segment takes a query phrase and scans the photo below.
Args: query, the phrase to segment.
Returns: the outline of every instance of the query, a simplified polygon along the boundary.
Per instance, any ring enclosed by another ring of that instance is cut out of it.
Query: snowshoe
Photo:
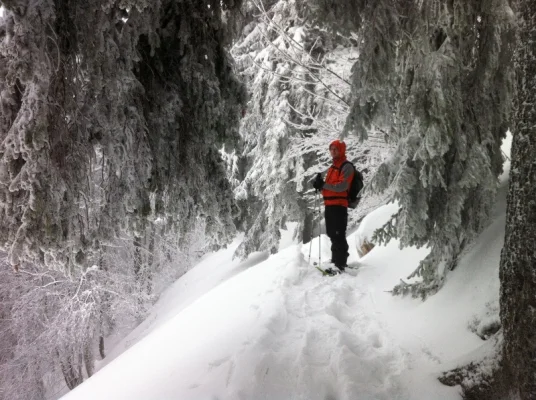
[[[321,272],[323,276],[325,276],[330,275],[326,272],[327,271],[321,268],[316,265],[315,268]]]
[[[317,262],[312,263],[315,267],[317,269],[325,276],[333,276],[341,274],[344,270],[346,266],[345,266],[341,268],[337,267],[333,262],[334,261],[331,261],[327,262],[323,262],[320,267]]]
[[[323,269],[317,266],[314,267],[321,272],[323,276],[334,276],[342,273],[344,271],[342,271],[337,268],[329,268]]]
[[[327,275],[333,276],[338,275],[344,272],[344,268],[341,269],[337,267],[333,268],[329,268],[325,270]]]

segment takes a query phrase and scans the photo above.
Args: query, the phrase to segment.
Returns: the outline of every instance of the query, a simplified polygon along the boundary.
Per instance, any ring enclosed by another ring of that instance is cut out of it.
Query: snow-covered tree
[[[296,2],[275,1],[268,4],[252,1],[245,4],[245,12],[252,20],[245,27],[243,37],[232,49],[232,53],[242,74],[252,89],[246,112],[241,125],[244,148],[243,154],[247,157],[247,170],[235,192],[244,216],[245,239],[237,253],[242,257],[256,250],[277,251],[281,228],[285,226],[288,217],[292,215],[294,220],[304,220],[306,207],[299,193],[304,182],[289,183],[297,171],[306,168],[302,159],[297,157],[291,158],[286,157],[290,142],[298,133],[286,122],[299,119],[294,110],[307,110],[314,107],[314,98],[299,90],[305,85],[314,86],[308,72],[298,65],[303,61],[303,52],[296,50],[289,42],[323,53],[322,43],[310,43],[310,32],[305,28]],[[279,32],[280,25],[285,32]],[[258,13],[260,18],[253,18]]]
[[[337,29],[354,29],[360,38],[359,59],[353,67],[353,101],[345,131],[352,132],[365,139],[372,128],[386,133],[387,140],[396,145],[396,151],[378,170],[371,185],[372,191],[381,192],[389,188],[401,209],[376,237],[381,243],[397,236],[403,246],[430,246],[431,252],[412,275],[423,279],[417,284],[397,287],[402,293],[410,289],[415,293],[425,294],[437,290],[443,281],[445,272],[454,268],[458,257],[464,248],[484,226],[495,197],[498,176],[502,169],[501,141],[506,133],[513,90],[513,75],[510,59],[510,45],[513,23],[512,12],[506,0],[445,1],[409,1],[381,0],[373,2],[340,1],[335,8],[329,0],[314,0],[311,6],[316,18],[337,24]]]
[[[0,323],[9,348],[0,350],[0,378],[4,395],[11,399],[43,398],[45,392],[55,385],[59,375],[71,389],[93,372],[92,364],[98,353],[104,353],[102,338],[111,332],[115,319],[131,315],[139,319],[160,291],[193,261],[211,247],[226,243],[234,233],[232,190],[228,182],[219,149],[238,142],[238,122],[245,91],[235,78],[225,47],[228,42],[227,23],[233,24],[233,9],[241,4],[232,0],[199,2],[194,0],[124,1],[39,1],[17,0],[1,2],[6,9],[0,23],[0,245],[13,269],[3,266],[0,287],[0,310],[7,315]]]
[[[254,0],[245,3],[244,12],[246,22],[240,38],[233,47],[232,53],[242,74],[251,89],[247,110],[241,124],[241,135],[245,142],[243,153],[246,165],[235,191],[243,216],[241,221],[247,233],[238,253],[241,257],[257,250],[276,252],[278,246],[280,231],[287,221],[298,221],[297,235],[307,241],[312,233],[312,211],[314,199],[309,182],[317,172],[325,172],[330,162],[328,148],[329,143],[340,136],[349,108],[349,69],[356,57],[355,39],[334,35],[307,22],[308,4],[300,1],[266,1]],[[358,168],[366,170],[371,159],[379,159],[376,149],[385,149],[385,145],[366,147],[358,144],[349,142],[349,158],[358,163]]]
[[[166,230],[162,220],[157,220],[145,234],[135,237],[125,234],[102,246],[98,264],[84,270],[75,270],[68,274],[63,271],[47,269],[27,263],[20,265],[17,274],[9,269],[6,254],[0,260],[0,330],[3,340],[0,349],[0,397],[19,400],[51,398],[54,393],[61,394],[77,385],[94,372],[94,361],[105,356],[108,351],[105,338],[116,331],[140,322],[146,315],[147,311],[165,288],[193,265],[206,250],[206,227],[201,223],[185,237],[180,237],[172,230]]]
[[[206,219],[216,238],[225,239],[232,230],[230,190],[224,175],[218,147],[236,141],[242,88],[234,78],[224,49],[225,33],[221,10],[229,5],[220,1],[201,2],[185,1],[130,2],[103,1],[91,2],[4,2],[7,9],[2,23],[4,34],[1,45],[2,161],[0,196],[2,209],[2,246],[9,250],[12,265],[28,259],[62,268],[85,263],[100,240],[112,237],[123,229],[142,230],[151,212],[175,220],[184,231],[200,216]],[[98,167],[102,174],[102,202],[93,227],[86,219],[85,209],[91,201],[91,183],[87,180]]]
[[[501,290],[501,319],[504,338],[503,364],[507,376],[506,381],[513,395],[517,398],[525,400],[536,398],[536,359],[534,355],[536,351],[536,339],[534,325],[536,318],[536,130],[536,93],[534,89],[536,82],[536,3],[526,0],[513,1],[520,17],[516,47],[516,95],[514,116],[513,141],[511,153],[511,167],[507,208],[505,241],[501,256],[500,270]]]

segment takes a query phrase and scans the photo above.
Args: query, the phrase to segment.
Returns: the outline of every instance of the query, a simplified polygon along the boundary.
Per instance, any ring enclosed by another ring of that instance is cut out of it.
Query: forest
[[[311,180],[332,164],[327,147],[334,138],[346,141],[348,157],[363,174],[365,184],[358,208],[349,215],[349,229],[378,207],[395,202],[398,210],[371,238],[378,247],[398,239],[400,246],[430,249],[408,277],[392,288],[392,296],[414,297],[424,302],[440,292],[460,261],[489,223],[505,159],[511,160],[504,241],[500,259],[500,327],[497,331],[498,361],[484,387],[462,384],[467,399],[536,399],[536,96],[536,3],[529,0],[29,0],[1,0],[0,31],[0,400],[48,400],[60,380],[71,390],[96,373],[95,363],[107,356],[106,338],[119,330],[141,323],[164,291],[208,253],[226,248],[237,236],[241,238],[233,257],[243,261],[258,251],[277,255],[282,231],[292,224],[295,242],[307,244],[320,233]],[[450,376],[473,375],[486,366],[470,363]],[[509,158],[500,149],[508,131],[514,137]]]

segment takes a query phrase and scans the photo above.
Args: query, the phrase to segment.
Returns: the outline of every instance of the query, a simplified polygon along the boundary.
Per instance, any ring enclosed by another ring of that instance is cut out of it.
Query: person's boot
[[[347,267],[347,266],[346,262],[345,264],[336,265],[336,266],[339,270],[340,272],[344,272],[346,267]]]

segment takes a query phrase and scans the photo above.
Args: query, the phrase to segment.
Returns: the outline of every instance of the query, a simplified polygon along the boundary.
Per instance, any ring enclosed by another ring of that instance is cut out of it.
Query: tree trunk
[[[147,282],[146,283],[146,289],[148,294],[151,294],[153,290],[152,282],[152,278],[154,274],[154,255],[156,228],[153,224],[149,228],[149,236],[150,234],[148,253],[146,269],[147,269],[146,278]]]
[[[83,382],[82,370],[81,366],[83,361],[78,356],[79,360],[75,360],[77,357],[68,357],[62,360],[62,357],[58,354],[59,359],[61,368],[67,387],[72,390]],[[73,365],[76,363],[78,365]]]
[[[500,295],[501,317],[504,336],[503,360],[514,395],[522,399],[536,399],[536,216],[536,23],[536,3],[532,0],[521,0],[517,2],[519,14],[522,18],[519,25],[518,46],[516,50],[517,96],[515,107],[515,127],[511,158],[512,163],[508,198],[505,241],[501,256],[500,269],[501,290]]]
[[[141,279],[142,269],[142,263],[143,263],[141,251],[141,238],[138,236],[134,236],[133,242],[134,250],[134,272],[136,281],[137,283]]]
[[[313,215],[308,209],[305,213],[305,218],[304,218],[302,234],[302,239],[303,243],[309,243],[313,238]]]
[[[138,236],[134,236],[133,242],[134,248],[134,277],[136,285],[136,289],[140,292],[137,297],[136,319],[140,322],[143,320],[143,315],[142,311],[143,307],[141,293],[143,290],[144,271],[143,264],[143,258],[141,250],[141,238]]]
[[[105,352],[105,346],[104,337],[101,335],[99,338],[99,352],[101,359],[104,359],[106,355]]]
[[[90,345],[86,345],[83,356],[84,358],[84,362],[88,378],[90,377],[94,374],[93,353]]]

